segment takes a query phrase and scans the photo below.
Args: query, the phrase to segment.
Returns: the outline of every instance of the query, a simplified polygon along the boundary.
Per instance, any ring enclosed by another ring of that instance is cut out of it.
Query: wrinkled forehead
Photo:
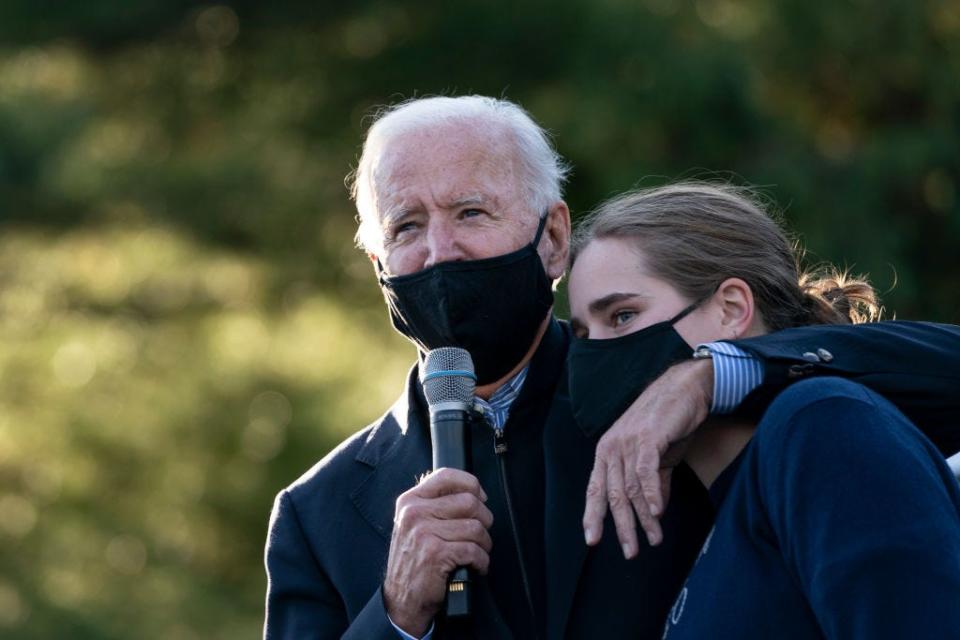
[[[380,142],[376,159],[372,166],[371,179],[379,213],[383,216],[385,209],[400,206],[413,206],[427,198],[439,206],[454,206],[458,204],[479,204],[495,201],[502,205],[504,199],[519,197],[522,180],[515,146],[509,138],[495,130],[485,131],[476,127],[447,125],[434,128],[423,128],[397,135]]]

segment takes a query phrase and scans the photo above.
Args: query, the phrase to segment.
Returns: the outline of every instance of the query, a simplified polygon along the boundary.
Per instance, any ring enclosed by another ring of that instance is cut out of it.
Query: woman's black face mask
[[[654,380],[673,364],[691,357],[693,350],[675,330],[674,325],[697,307],[700,303],[693,303],[669,320],[651,325],[635,332],[613,339],[574,339],[570,347],[568,357],[569,388],[574,417],[588,436],[598,436],[607,429]]]
[[[466,349],[472,357],[479,386],[499,380],[518,364],[530,348],[553,302],[553,290],[536,249],[547,221],[545,215],[540,222],[533,242],[512,253],[479,260],[444,262],[409,275],[388,277],[380,270],[379,281],[395,328],[424,352],[440,347],[453,346]]]

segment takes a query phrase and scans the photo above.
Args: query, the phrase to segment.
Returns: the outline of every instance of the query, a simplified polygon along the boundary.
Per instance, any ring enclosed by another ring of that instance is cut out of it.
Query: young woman
[[[960,489],[938,450],[894,406],[861,385],[838,378],[811,378],[788,387],[756,421],[724,419],[699,430],[684,459],[708,489],[717,508],[715,524],[666,622],[663,638],[960,638]],[[821,277],[799,273],[792,244],[749,191],[723,185],[684,183],[627,194],[606,203],[578,229],[574,242],[568,291],[576,339],[569,355],[571,397],[578,420],[608,419],[667,367],[690,356],[700,343],[745,338],[805,324],[874,321],[880,308],[869,284],[834,273]]]

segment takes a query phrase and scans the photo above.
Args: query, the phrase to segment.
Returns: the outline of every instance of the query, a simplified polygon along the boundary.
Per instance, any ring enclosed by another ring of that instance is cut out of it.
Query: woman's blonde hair
[[[666,186],[629,192],[603,203],[580,224],[574,234],[570,261],[571,267],[584,247],[595,238],[626,238],[635,242],[646,258],[646,267],[650,274],[669,283],[690,300],[707,299],[726,278],[739,277],[750,286],[758,310],[767,329],[771,331],[811,324],[859,323],[878,320],[882,312],[876,293],[866,279],[827,266],[801,273],[799,253],[784,231],[771,216],[756,193],[748,188],[700,181],[686,181]]]

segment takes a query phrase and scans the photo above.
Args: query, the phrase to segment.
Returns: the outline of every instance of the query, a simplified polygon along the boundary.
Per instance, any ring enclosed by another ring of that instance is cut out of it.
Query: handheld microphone
[[[421,380],[429,409],[433,470],[444,467],[469,471],[467,461],[467,429],[469,412],[474,399],[476,380],[473,363],[470,355],[465,349],[454,347],[441,347],[426,353]],[[448,578],[446,604],[446,616],[451,617],[470,616],[470,571],[465,567],[457,567]]]

